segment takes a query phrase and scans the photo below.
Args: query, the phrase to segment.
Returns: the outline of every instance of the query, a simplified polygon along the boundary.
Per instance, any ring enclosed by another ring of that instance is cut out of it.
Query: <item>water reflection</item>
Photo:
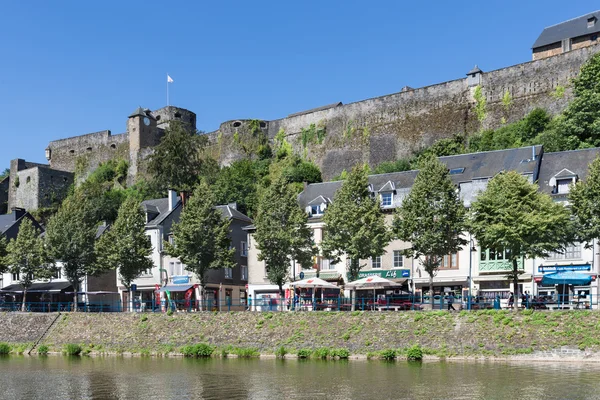
[[[212,359],[204,360],[160,358],[123,358],[117,357],[95,358],[71,358],[50,356],[45,358],[29,357],[0,358],[0,397],[10,399],[237,399],[353,399],[357,398],[398,399],[548,399],[589,399],[600,398],[600,385],[597,381],[600,366],[589,364],[540,364],[477,362],[418,363],[369,361],[331,362],[292,360],[262,360]]]

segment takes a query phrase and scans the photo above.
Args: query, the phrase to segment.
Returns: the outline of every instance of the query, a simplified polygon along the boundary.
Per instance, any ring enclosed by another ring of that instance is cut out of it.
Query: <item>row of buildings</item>
[[[467,208],[493,176],[502,171],[513,170],[538,183],[540,191],[550,195],[556,202],[567,203],[570,184],[586,178],[589,165],[600,153],[600,148],[550,153],[544,153],[540,146],[441,157]],[[196,308],[200,295],[197,278],[178,260],[163,252],[163,243],[172,240],[172,226],[180,219],[182,204],[174,191],[167,198],[143,201],[142,206],[146,214],[146,231],[152,242],[154,267],[135,280],[132,305],[139,310],[164,309],[167,290],[172,300],[177,300],[180,308]],[[230,222],[232,245],[235,249],[237,267],[230,269],[220,269],[209,272],[206,286],[207,306],[214,309],[245,309],[250,296],[258,304],[268,304],[278,296],[278,287],[267,280],[264,262],[258,260],[259,250],[253,239],[255,229],[250,218],[238,211],[235,204],[216,206]],[[599,272],[598,243],[577,243],[545,259],[521,259],[520,293],[526,291],[532,295],[584,295],[595,304],[599,290],[596,278]],[[460,252],[446,256],[434,280],[434,296],[452,292],[458,297],[466,296],[470,285],[473,293],[484,298],[507,298],[513,289],[505,274],[513,268],[504,253],[482,248],[465,232],[468,243]],[[394,239],[388,245],[384,254],[361,262],[360,276],[378,275],[403,284],[399,290],[427,296],[429,278],[419,259],[408,258],[401,253],[411,244]],[[307,185],[298,198],[299,206],[306,211],[316,245],[320,243],[326,228],[323,217],[343,182],[333,181]],[[380,199],[386,222],[391,223],[393,213],[410,191],[418,170],[369,176],[369,190]],[[116,271],[112,271],[101,277],[88,277],[81,288],[81,302],[129,308],[130,294],[118,280]],[[315,257],[313,268],[303,270],[293,262],[289,267],[290,281],[317,276],[341,287],[348,282],[346,260],[335,263],[323,257]],[[38,282],[30,290],[30,301],[69,301],[73,289],[59,272],[51,282]],[[563,293],[560,287],[546,287],[541,284],[543,275],[558,271],[576,271],[592,276],[592,283],[584,287],[570,287]],[[0,232],[10,239],[16,236],[20,222],[31,215],[23,210],[16,209],[10,214],[0,216]],[[3,295],[18,298],[19,277],[5,272],[0,283]],[[98,237],[109,227],[99,226]],[[389,291],[383,295],[392,295],[395,291]]]

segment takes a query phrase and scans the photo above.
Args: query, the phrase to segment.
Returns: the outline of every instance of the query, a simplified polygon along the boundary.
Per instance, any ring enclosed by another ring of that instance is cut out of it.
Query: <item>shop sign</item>
[[[546,272],[552,272],[575,271],[591,271],[591,264],[583,264],[581,265],[561,265],[539,266],[537,271],[543,273]]]
[[[410,270],[406,269],[395,269],[393,270],[378,270],[360,271],[358,274],[358,278],[364,278],[370,276],[379,276],[388,279],[395,279],[410,278]]]
[[[189,276],[185,275],[186,276],[173,276],[172,279],[172,283],[175,284],[188,284],[190,279],[189,280]]]

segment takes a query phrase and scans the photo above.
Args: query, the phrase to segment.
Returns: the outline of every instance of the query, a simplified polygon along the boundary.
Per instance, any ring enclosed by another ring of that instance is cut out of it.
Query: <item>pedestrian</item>
[[[453,305],[454,301],[454,296],[453,292],[450,292],[448,298],[448,310],[456,310]]]
[[[529,309],[530,307],[530,295],[528,291],[526,291],[525,294],[525,308]]]
[[[513,305],[514,303],[514,297],[513,292],[510,292],[508,302],[508,306],[510,309]]]
[[[251,311],[252,305],[252,296],[250,293],[248,296],[247,303],[247,307],[246,311],[247,310]]]

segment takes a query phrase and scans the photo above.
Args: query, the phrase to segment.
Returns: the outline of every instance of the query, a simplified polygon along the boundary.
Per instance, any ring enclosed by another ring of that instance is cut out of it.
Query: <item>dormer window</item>
[[[573,183],[573,179],[572,178],[568,178],[566,179],[557,179],[557,189],[556,189],[558,194],[565,194],[569,193],[569,186]]]
[[[393,204],[393,193],[391,192],[384,192],[386,193],[381,193],[381,201],[382,207],[391,207]]]
[[[318,216],[323,214],[321,207],[318,205],[311,205],[311,215],[314,216]]]
[[[587,28],[592,28],[594,27],[597,20],[598,19],[594,16],[593,16],[587,19]]]

